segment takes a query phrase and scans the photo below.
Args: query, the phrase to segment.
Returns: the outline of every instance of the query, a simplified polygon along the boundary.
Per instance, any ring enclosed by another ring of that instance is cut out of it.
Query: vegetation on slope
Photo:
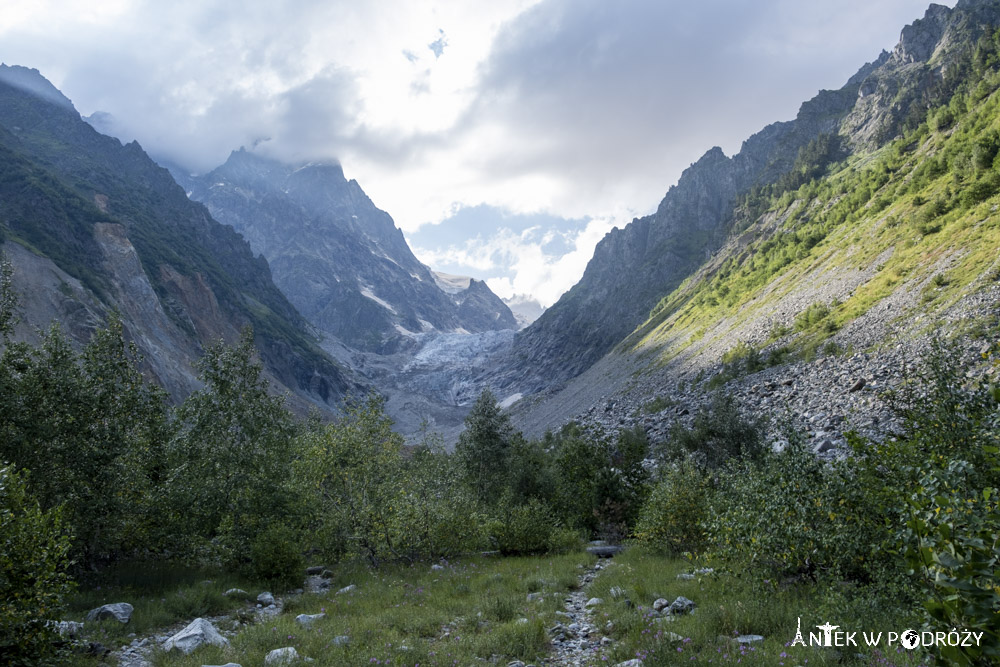
[[[929,313],[948,305],[982,281],[1000,278],[996,260],[1000,237],[995,197],[1000,191],[1000,94],[1000,66],[997,54],[1000,37],[998,33],[980,42],[968,61],[955,66],[940,87],[950,95],[942,105],[931,108],[921,122],[904,124],[906,133],[872,154],[856,154],[844,160],[836,137],[824,136],[802,149],[794,169],[775,184],[755,189],[741,200],[732,232],[732,242],[717,258],[660,301],[647,320],[625,343],[625,347],[670,345],[662,352],[668,358],[699,339],[717,323],[731,317],[731,329],[755,317],[768,317],[769,308],[807,279],[844,269],[871,271],[873,275],[841,302],[815,303],[792,321],[774,323],[774,340],[795,332],[797,350],[811,355],[827,338],[902,287],[923,289],[920,309]],[[936,264],[946,258],[946,271]]]

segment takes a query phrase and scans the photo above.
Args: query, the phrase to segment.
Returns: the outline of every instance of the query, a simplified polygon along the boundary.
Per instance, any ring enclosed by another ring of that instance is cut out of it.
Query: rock
[[[239,664],[237,663],[233,663],[229,662],[231,663],[227,663],[224,665],[217,666],[211,665],[202,665],[202,667],[243,667]]]
[[[714,573],[714,568],[706,567],[694,571],[695,575],[706,575]]]
[[[263,592],[257,596],[257,602],[261,604],[262,606],[267,607],[273,604],[275,604],[275,600],[273,596],[270,592]]]
[[[342,588],[335,593],[338,595],[352,592],[352,591],[356,590],[357,586],[352,584]]]
[[[164,651],[169,652],[176,649],[186,655],[204,644],[210,644],[216,646],[228,646],[228,640],[221,635],[210,622],[202,618],[197,618],[182,630],[171,637],[163,644]]]
[[[311,566],[306,569],[306,574],[316,576],[314,575],[319,575],[326,569],[325,566],[320,565],[318,566]]]
[[[736,637],[735,641],[741,644],[750,644],[764,641],[764,637],[760,635],[749,634],[751,635],[741,635]]]
[[[248,600],[252,598],[248,592],[238,588],[230,588],[222,594],[226,597],[232,597],[238,599]]]
[[[676,579],[681,580],[693,580],[697,577],[693,574],[687,573],[681,573],[676,576]]]
[[[440,571],[445,569],[442,565],[438,564],[433,564],[430,569],[433,571]]]
[[[610,589],[610,594],[613,599],[617,599],[625,597],[625,590],[619,586],[615,586]]]
[[[331,643],[334,645],[348,645],[350,642],[350,636],[335,636]]]
[[[113,618],[123,624],[128,623],[134,610],[133,606],[128,603],[114,603],[104,605],[89,612],[86,617],[86,621],[99,621]]]
[[[515,660],[508,663],[507,662],[507,667],[526,667],[525,663],[519,660]]]
[[[270,651],[266,656],[264,660],[264,665],[286,665],[291,664],[300,659],[299,655],[294,647],[285,647]]]
[[[610,558],[621,552],[624,548],[620,545],[598,545],[594,546],[588,546],[586,549],[587,553],[594,555],[600,558]]]
[[[84,623],[69,621],[54,622],[55,629],[60,636],[73,638],[77,636],[82,630],[84,626]]]
[[[91,642],[87,645],[86,654],[102,658],[110,653],[110,650],[102,644],[98,642]]]
[[[586,602],[585,607],[590,608],[602,604],[603,600],[596,597],[592,597]]]
[[[635,658],[627,661],[621,662],[616,664],[615,667],[643,667],[643,663],[641,659]]]
[[[301,625],[308,628],[312,626],[316,621],[326,617],[325,613],[311,615],[303,614],[296,616],[295,620]]]
[[[689,613],[693,611],[696,606],[694,602],[682,596],[678,596],[670,605],[668,609],[668,613],[675,615]]]
[[[684,638],[683,636],[676,633],[670,632],[663,632],[663,638],[670,642],[683,642]]]
[[[653,603],[653,609],[657,612],[662,612],[666,608],[670,606],[670,601],[663,598],[657,598]]]
[[[528,602],[541,601],[543,598],[543,594],[539,592],[529,593],[526,598]]]
[[[860,377],[849,387],[848,392],[851,393],[856,392],[860,390],[866,386],[866,381],[864,377]]]
[[[814,451],[819,454],[820,453],[824,453],[834,449],[835,445],[831,439],[828,438],[823,440],[815,446]]]

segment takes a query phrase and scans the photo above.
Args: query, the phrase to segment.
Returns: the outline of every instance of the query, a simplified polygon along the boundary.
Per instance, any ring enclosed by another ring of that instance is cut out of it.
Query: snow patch
[[[374,301],[394,314],[398,313],[392,305],[376,296],[372,290],[372,288],[368,286],[363,286],[360,293],[367,298]]]
[[[505,398],[499,402],[499,407],[502,409],[507,409],[523,397],[522,393],[518,392],[511,395]]]

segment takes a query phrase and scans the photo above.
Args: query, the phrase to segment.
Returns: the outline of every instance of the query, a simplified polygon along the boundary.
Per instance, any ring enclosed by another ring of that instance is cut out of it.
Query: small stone
[[[270,592],[263,592],[257,596],[257,600],[262,606],[267,607],[275,603],[275,600],[273,596]]]
[[[860,390],[866,386],[866,381],[864,377],[859,378],[849,387],[848,392],[851,393],[856,392]]]
[[[543,594],[539,592],[529,593],[527,596],[527,601],[530,602],[541,601],[543,598]]]
[[[615,667],[643,667],[643,663],[641,659],[635,658],[627,661],[621,662],[616,664]]]
[[[316,566],[311,566],[306,569],[306,574],[312,576],[319,575],[326,569],[325,566],[320,565]]]
[[[441,571],[445,569],[442,565],[438,564],[434,564],[429,568],[433,571]]]
[[[617,599],[625,597],[625,589],[619,586],[615,586],[610,589],[610,594],[613,599]]]
[[[350,636],[337,636],[333,638],[331,643],[334,645],[348,645],[350,641]]]
[[[749,644],[756,643],[764,641],[764,637],[760,635],[751,634],[749,635],[741,635],[736,637],[735,641],[741,644]]]
[[[590,599],[586,602],[585,607],[590,608],[602,604],[603,600],[599,598],[595,597]]]
[[[353,584],[342,588],[335,593],[338,595],[353,592],[357,587]]]
[[[515,660],[508,663],[507,662],[507,667],[526,667],[525,663],[519,660]]]
[[[232,597],[238,599],[242,599],[249,600],[251,597],[248,592],[238,588],[230,588],[222,594],[226,597]]]
[[[202,667],[243,667],[239,664],[230,662],[231,663],[227,663],[224,665],[217,666],[211,665],[202,665]]]
[[[680,573],[682,574],[678,574],[676,578],[679,580],[693,580],[697,577],[693,574],[687,573]]]
[[[657,598],[653,603],[653,609],[657,612],[662,612],[666,608],[670,606],[670,601],[663,598]]]

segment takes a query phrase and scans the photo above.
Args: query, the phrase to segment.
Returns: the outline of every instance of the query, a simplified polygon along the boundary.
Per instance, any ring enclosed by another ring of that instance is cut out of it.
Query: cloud
[[[427,48],[434,54],[435,58],[440,58],[443,53],[445,48],[448,44],[447,38],[444,31],[439,29],[440,36],[434,41],[427,45]]]
[[[547,216],[515,215],[487,207],[478,207],[473,211],[462,211],[443,223],[441,227],[458,226],[469,220],[478,218],[485,230],[473,237],[450,243],[445,242],[446,234],[418,234],[414,237],[437,241],[433,247],[423,247],[413,240],[415,254],[428,264],[445,271],[486,279],[492,290],[504,299],[519,294],[531,294],[544,306],[549,306],[578,280],[591,257],[595,246],[616,224],[612,219],[560,220]]]

